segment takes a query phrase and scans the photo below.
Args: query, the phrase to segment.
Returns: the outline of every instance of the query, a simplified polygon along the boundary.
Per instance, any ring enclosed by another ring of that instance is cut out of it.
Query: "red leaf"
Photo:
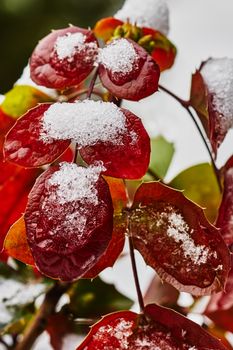
[[[212,147],[214,153],[217,154],[217,150],[223,141],[229,129],[233,127],[232,87],[232,82],[233,60],[226,58],[222,58],[218,59],[209,59],[202,63],[198,71],[193,75],[190,101],[192,106],[195,108],[209,137]]]
[[[0,160],[0,223],[1,230],[0,239],[0,252],[3,246],[3,242],[8,231],[11,225],[21,216],[25,209],[27,201],[27,197],[30,190],[35,180],[39,174],[39,171],[33,169],[27,170],[17,166],[4,162]]]
[[[23,216],[19,219],[13,224],[8,232],[4,242],[4,252],[8,254],[10,256],[26,264],[28,264],[34,266],[34,260],[32,256],[31,251],[28,244],[26,234],[26,230],[24,218]]]
[[[90,74],[94,66],[94,64],[98,50],[98,44],[92,32],[92,31],[73,26],[67,28],[53,31],[39,42],[32,55],[30,60],[31,78],[39,85],[62,90],[79,84]]]
[[[121,38],[113,41],[104,48],[100,54],[100,61],[99,72],[102,83],[113,95],[119,98],[137,101],[148,96],[149,96],[158,90],[158,82],[160,74],[159,68],[150,55],[140,46],[130,39]]]
[[[122,211],[122,208],[125,208],[127,203],[127,198],[126,196],[124,183],[122,180],[108,177],[105,177],[109,187],[113,204],[114,210],[113,233],[112,238],[107,248],[104,253],[101,257],[99,261],[88,271],[84,278],[94,278],[103,270],[108,267],[112,267],[122,251],[124,246],[125,240],[125,235],[127,227],[127,223],[126,218]]]
[[[222,200],[219,210],[216,226],[220,228],[221,229],[221,233],[227,245],[230,246],[233,244],[233,188],[233,155],[228,161],[224,167],[222,171],[223,171],[224,181],[224,188]]]
[[[228,331],[233,332],[233,269],[231,269],[227,281],[226,285],[225,290],[219,293],[212,295],[210,300],[205,311],[205,315],[209,317],[216,325]]]
[[[57,166],[52,167],[40,176],[37,180],[30,194],[25,216],[28,242],[37,267],[43,274],[66,281],[71,281],[83,276],[100,258],[110,241],[112,233],[113,210],[112,203],[108,187],[104,179],[99,176],[102,167],[94,167],[85,168],[69,163],[61,163],[59,167]]]
[[[67,140],[63,141],[57,140],[50,142],[44,142],[40,137],[42,119],[44,114],[52,104],[46,103],[38,106],[30,110],[16,122],[12,129],[9,132],[6,137],[4,148],[5,158],[11,162],[24,167],[37,167],[52,162],[56,159],[68,148],[70,141]]]
[[[97,161],[102,161],[105,168],[106,168],[105,175],[122,178],[133,179],[141,178],[146,172],[149,164],[150,156],[150,139],[140,119],[128,110],[120,108],[126,119],[125,125],[127,132],[123,134],[122,141],[120,144],[115,145],[110,142],[98,142],[94,145],[81,148],[80,153],[82,157],[89,165]]]
[[[166,186],[158,182],[143,183],[136,192],[131,215],[131,232],[133,239],[135,248],[142,254],[147,264],[154,268],[163,280],[171,284],[179,290],[189,292],[195,295],[204,295],[221,290],[224,286],[230,266],[229,252],[218,230],[208,222],[204,215],[203,210],[185,197],[182,193]]]
[[[105,316],[103,319],[93,326],[90,332],[81,345],[76,350],[119,350],[123,349],[136,350],[146,349],[187,350],[195,349],[200,350],[208,349],[215,350],[224,350],[225,348],[218,340],[207,333],[198,325],[173,311],[153,304],[145,308],[145,315],[138,315],[129,311],[122,311]]]

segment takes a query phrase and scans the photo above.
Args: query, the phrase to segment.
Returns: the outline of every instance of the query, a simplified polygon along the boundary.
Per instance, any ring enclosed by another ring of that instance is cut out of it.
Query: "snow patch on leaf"
[[[211,128],[213,128],[214,140],[216,137],[216,142],[218,147],[220,145],[229,129],[233,127],[233,59],[227,58],[220,58],[218,59],[210,59],[205,63],[201,69],[201,74],[211,96],[211,102],[213,111],[217,113],[210,125]]]
[[[50,187],[56,186],[55,194],[57,199],[60,204],[68,203],[74,201],[79,201],[96,205],[98,204],[98,198],[97,191],[95,187],[96,182],[99,178],[101,172],[106,169],[101,165],[93,165],[87,168],[79,167],[76,164],[64,162],[60,164],[60,169],[56,172],[54,172],[52,176],[48,181],[47,186],[48,192],[50,189]],[[73,219],[74,213],[71,213],[69,218]]]
[[[59,59],[62,60],[68,58],[68,59],[73,57],[77,52],[86,51],[87,55],[87,57],[90,53],[93,57],[93,53],[97,53],[98,48],[96,43],[95,42],[85,43],[86,37],[83,33],[79,32],[76,33],[68,33],[62,36],[58,36],[55,43],[54,47]]]
[[[45,142],[51,142],[51,140],[66,140],[71,139],[79,145],[80,147],[89,145],[93,145],[100,141],[107,142],[117,145],[122,143],[122,135],[126,132],[125,117],[121,110],[113,103],[85,100],[81,102],[71,103],[56,103],[50,106],[48,110],[44,113],[44,117],[41,125],[40,138]]]
[[[210,252],[209,248],[202,245],[196,245],[194,241],[189,235],[194,231],[189,228],[187,223],[184,220],[181,214],[173,212],[169,213],[162,213],[161,215],[162,219],[164,216],[167,217],[169,225],[167,232],[168,236],[171,237],[178,243],[180,242],[185,256],[186,258],[190,258],[194,264],[200,265],[201,264],[205,264],[208,260],[208,255],[214,255],[217,259],[217,254]]]
[[[138,56],[132,44],[128,40],[124,39],[119,39],[113,41],[99,52],[98,61],[105,66],[105,68],[114,73],[120,73],[124,75],[131,72],[137,68]]]
[[[152,28],[160,31],[167,36],[169,29],[169,13],[167,5],[165,1],[163,0],[126,0],[123,6],[114,16],[116,18],[126,22],[129,19],[131,23],[135,23],[139,26]]]

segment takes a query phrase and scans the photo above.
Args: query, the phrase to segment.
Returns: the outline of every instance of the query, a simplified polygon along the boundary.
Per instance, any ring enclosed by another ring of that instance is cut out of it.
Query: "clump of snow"
[[[58,171],[54,172],[50,179],[48,180],[47,189],[51,189],[51,186],[56,186],[56,196],[60,204],[68,203],[74,201],[79,201],[96,205],[98,204],[98,196],[96,186],[98,180],[101,172],[102,172],[106,169],[100,164],[96,165],[92,165],[87,168],[79,166],[73,163],[62,162]],[[86,224],[85,217],[81,218],[81,220],[79,215],[77,219],[83,228]],[[75,213],[72,213],[70,218],[66,219],[73,222],[75,219]]]
[[[45,142],[49,142],[53,139],[60,140],[64,140],[71,139],[77,143],[79,147],[96,144],[98,141],[107,142],[114,144],[122,144],[122,135],[126,132],[125,117],[121,110],[115,104],[106,102],[98,101],[85,100],[74,103],[56,103],[51,105],[44,115],[40,136],[41,139]]]
[[[165,0],[126,0],[123,6],[114,16],[114,17],[123,21],[127,21],[129,19],[131,23],[135,23],[139,26],[152,28],[158,30],[167,36],[169,29],[169,13],[167,5]]]
[[[160,217],[157,223],[158,227],[162,225],[167,225],[167,235],[176,241],[175,242],[180,244],[183,251],[185,257],[191,259],[192,262],[197,265],[205,264],[208,260],[210,256],[214,256],[216,259],[217,255],[216,252],[211,252],[209,248],[203,245],[196,245],[192,237],[193,230],[187,224],[181,214],[174,211],[170,206],[166,208],[164,212],[160,213]]]
[[[210,93],[213,94],[213,104],[215,109],[220,113],[221,117],[220,121],[221,123],[220,129],[226,131],[233,126],[233,59],[229,58],[219,58],[217,59],[209,59],[203,66],[201,70],[201,74],[207,86]]]
[[[29,63],[24,69],[20,78],[16,81],[14,85],[25,85],[34,87],[51,97],[55,99],[58,97],[57,91],[54,89],[50,89],[40,85],[38,85],[33,81],[31,80],[30,75],[30,68]]]
[[[119,73],[123,74],[130,73],[134,69],[137,64],[138,56],[132,44],[127,39],[121,38],[123,39],[118,39],[114,40],[104,48],[99,51],[98,59],[99,63],[103,64],[105,67],[113,73]]]
[[[54,47],[59,59],[61,60],[67,58],[69,59],[73,57],[75,53],[80,52],[84,50],[89,53],[95,55],[97,52],[98,48],[96,43],[94,42],[86,42],[86,36],[80,32],[75,32],[77,33],[68,33],[62,36],[59,36],[56,40]]]

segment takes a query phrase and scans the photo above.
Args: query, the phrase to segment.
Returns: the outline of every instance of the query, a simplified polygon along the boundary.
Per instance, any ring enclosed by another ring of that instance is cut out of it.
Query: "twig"
[[[128,203],[127,222],[129,237],[128,235],[129,245],[130,257],[131,263],[134,279],[136,289],[140,311],[143,312],[144,310],[144,303],[142,294],[140,286],[135,257],[134,250],[133,240],[131,236],[130,213],[130,203],[128,191],[125,180],[124,179],[125,191],[127,198]]]
[[[49,316],[53,314],[55,310],[57,304],[62,295],[67,291],[70,285],[69,284],[56,282],[54,286],[46,293],[45,298],[36,315],[27,328],[25,333],[21,342],[16,345],[15,350],[30,350],[35,341],[41,333],[45,330]]]
[[[140,307],[140,311],[143,312],[144,310],[144,303],[142,294],[139,281],[137,269],[135,257],[134,250],[133,240],[131,236],[128,237],[129,243],[130,256],[132,268],[134,279],[136,289],[138,300],[139,305]]]
[[[213,157],[212,152],[206,140],[206,138],[201,129],[196,119],[191,110],[189,101],[186,101],[182,99],[178,96],[166,88],[160,85],[159,86],[160,90],[164,91],[166,93],[177,101],[180,105],[186,109],[189,115],[193,121],[202,139],[210,158],[213,169],[216,176],[216,177],[220,192],[222,192],[222,186],[219,171],[216,165],[215,161]]]

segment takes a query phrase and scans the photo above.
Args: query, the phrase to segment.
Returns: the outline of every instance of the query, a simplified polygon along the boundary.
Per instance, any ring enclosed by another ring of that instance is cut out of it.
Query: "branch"
[[[70,285],[69,284],[56,282],[54,286],[46,293],[45,298],[42,304],[34,318],[30,323],[26,330],[26,331],[21,342],[16,345],[15,350],[31,350],[32,346],[40,334],[45,330],[49,316],[53,314],[55,311],[56,306],[61,297],[68,289]]]
[[[201,129],[197,121],[190,108],[190,104],[189,101],[186,101],[182,99],[172,92],[166,88],[160,85],[159,86],[160,90],[164,91],[166,93],[177,101],[182,107],[186,109],[189,115],[193,121],[202,139],[210,158],[217,181],[219,188],[220,192],[222,192],[222,186],[219,171],[216,165],[215,161],[213,157],[212,152],[206,140],[206,138]]]

